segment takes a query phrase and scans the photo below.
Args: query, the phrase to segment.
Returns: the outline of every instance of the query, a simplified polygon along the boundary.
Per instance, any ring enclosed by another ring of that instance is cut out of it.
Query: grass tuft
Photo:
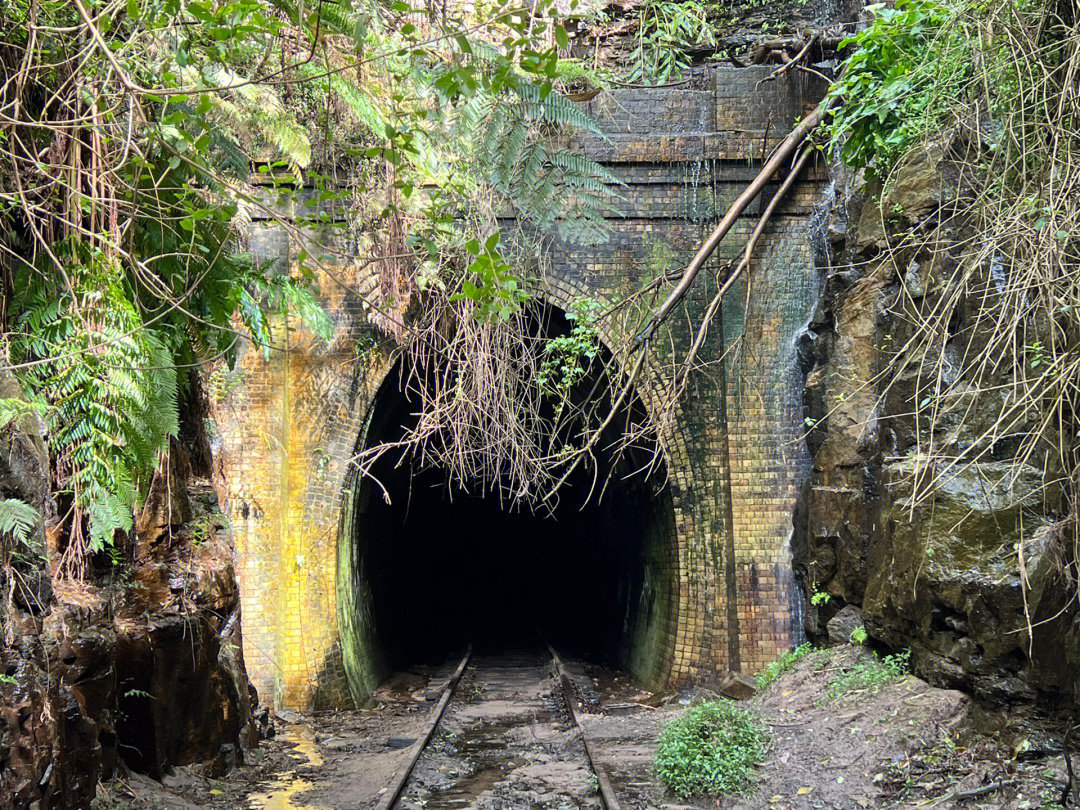
[[[833,701],[848,693],[861,691],[873,694],[879,691],[885,686],[903,679],[909,672],[908,662],[910,655],[910,650],[880,658],[872,653],[848,669],[838,674],[831,682],[826,690],[825,701]]]
[[[763,690],[770,686],[785,672],[791,669],[801,660],[811,654],[827,655],[828,651],[815,649],[810,643],[805,643],[792,650],[784,653],[774,661],[767,665],[757,676],[757,690]]]

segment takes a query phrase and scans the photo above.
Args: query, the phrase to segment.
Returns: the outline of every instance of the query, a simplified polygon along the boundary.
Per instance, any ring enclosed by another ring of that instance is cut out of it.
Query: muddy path
[[[430,744],[423,751],[397,805],[401,810],[451,810],[467,807],[489,810],[505,808],[600,808],[595,777],[586,755],[580,731],[574,724],[553,674],[552,657],[539,653],[522,653],[509,656],[479,657],[470,664]]]
[[[701,690],[671,692],[658,702],[620,673],[581,662],[564,662],[581,727],[575,726],[549,657],[543,652],[474,659],[461,678],[430,741],[422,751],[396,805],[400,810],[460,808],[511,810],[602,807],[581,734],[587,735],[597,765],[608,775],[623,810],[684,810],[688,808],[807,810],[822,808],[990,808],[1028,810],[1056,808],[1065,769],[1054,725],[1031,706],[982,709],[959,692],[934,688],[909,675],[876,690],[858,689],[830,699],[829,686],[870,654],[861,648],[846,646],[808,657],[751,700],[770,731],[772,746],[749,795],[677,800],[658,781],[652,767],[658,737],[665,725],[695,701],[715,696]],[[369,810],[375,808],[432,719],[431,713],[457,661],[397,674],[361,710],[300,715],[280,713],[277,736],[246,755],[245,765],[216,780],[179,767],[161,783],[137,776],[116,787],[129,801],[105,807],[208,810]]]

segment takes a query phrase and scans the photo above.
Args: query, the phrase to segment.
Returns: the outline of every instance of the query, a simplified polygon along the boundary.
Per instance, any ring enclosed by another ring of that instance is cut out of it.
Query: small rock
[[[287,724],[295,724],[301,721],[299,714],[291,710],[285,709],[277,710],[275,714],[276,718]]]
[[[634,713],[640,710],[640,704],[634,703],[618,702],[602,703],[601,710],[606,715],[624,715]]]
[[[659,707],[671,702],[678,697],[678,693],[673,690],[661,691],[639,702],[651,707]]]
[[[830,640],[835,643],[845,643],[849,642],[853,631],[857,628],[863,626],[863,618],[860,610],[855,605],[847,605],[827,622],[827,633]]]
[[[736,672],[730,672],[719,682],[718,691],[723,695],[731,699],[739,700],[748,699],[756,693],[756,686],[754,680],[742,673]]]
[[[230,743],[226,743],[221,746],[220,752],[225,764],[226,771],[230,770],[242,764],[243,764],[243,754],[239,747]]]
[[[913,258],[905,270],[904,281],[905,286],[910,295],[915,298],[922,297],[925,293],[924,287],[920,273],[921,269],[920,264]]]
[[[198,786],[200,781],[190,767],[186,766],[179,766],[172,769],[162,777],[161,784],[168,788],[177,791],[189,790]]]

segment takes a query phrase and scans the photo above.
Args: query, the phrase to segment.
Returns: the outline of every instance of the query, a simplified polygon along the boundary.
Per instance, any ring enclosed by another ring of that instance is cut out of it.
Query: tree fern
[[[495,176],[502,186],[512,191],[513,187],[509,183],[513,170],[518,164],[522,157],[522,151],[528,135],[529,123],[524,117],[517,117],[513,122],[505,136],[500,139],[500,146],[495,167]]]
[[[442,59],[418,58],[407,39],[366,9],[352,12],[352,21],[363,16],[363,49],[390,55],[384,62],[385,74],[394,75],[394,96],[387,95],[385,82],[356,80],[336,70],[324,78],[327,66],[312,61],[298,68],[304,77],[321,84],[344,104],[372,142],[393,145],[396,137],[402,142],[398,150],[413,176],[403,177],[404,166],[397,165],[398,183],[404,187],[436,187],[462,191],[458,206],[467,210],[491,190],[510,206],[521,223],[546,231],[565,219],[584,217],[583,227],[571,230],[594,241],[602,241],[604,219],[615,210],[604,198],[618,181],[610,172],[585,156],[552,146],[551,137],[567,131],[601,132],[585,109],[538,78],[517,68],[498,47],[481,39],[455,35],[447,41],[452,51]],[[351,36],[355,26],[339,16],[323,16],[323,28]],[[292,2],[280,5],[295,20],[299,8]],[[580,77],[584,68],[573,64],[567,68]],[[457,218],[466,228],[470,218]]]
[[[36,361],[22,377],[30,395],[50,404],[48,415],[50,445],[60,471],[58,485],[74,497],[76,525],[85,517],[92,548],[97,550],[112,542],[116,530],[130,530],[132,510],[138,504],[139,480],[148,478],[170,438],[179,434],[177,375],[170,355],[153,330],[146,328],[120,283],[122,271],[118,266],[91,255],[86,267],[71,266],[69,276],[77,281],[73,288],[58,294],[36,273],[28,279],[37,281],[37,289],[27,300],[18,322],[29,339],[15,339],[13,347],[18,358]]]
[[[554,126],[578,129],[599,134],[600,130],[596,122],[587,113],[583,107],[571,101],[562,94],[550,91],[546,96],[542,95],[539,87],[531,83],[522,83],[514,88],[515,92],[525,104],[530,116],[535,120]]]
[[[60,286],[54,277],[29,269],[22,276],[23,293],[15,303],[17,331],[11,345],[16,360],[33,362],[19,374],[25,389],[46,415],[59,492],[73,497],[72,533],[86,531],[92,551],[112,544],[116,531],[129,532],[142,495],[170,440],[179,434],[179,380],[174,352],[201,353],[209,345],[197,325],[203,320],[160,320],[146,325],[131,295],[131,275],[116,259],[108,259],[78,243],[67,243],[55,248],[73,260],[66,270],[72,286]],[[254,339],[266,347],[271,339],[265,308],[294,312],[320,337],[328,340],[334,326],[308,286],[283,274],[258,272],[234,256],[205,263],[204,287],[186,300],[190,313],[206,316],[210,325],[226,325],[235,311],[248,326]],[[138,233],[164,253],[173,235],[160,224]],[[186,283],[185,267],[159,262],[160,283]],[[0,418],[11,409],[0,407]],[[205,239],[212,230],[199,232]]]

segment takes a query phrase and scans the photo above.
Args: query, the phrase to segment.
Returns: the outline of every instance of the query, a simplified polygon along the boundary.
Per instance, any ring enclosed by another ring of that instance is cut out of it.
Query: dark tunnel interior
[[[475,651],[489,653],[552,645],[565,654],[613,666],[647,668],[663,626],[673,618],[670,556],[674,527],[670,493],[662,469],[636,473],[647,453],[634,451],[615,457],[599,454],[598,470],[581,470],[566,482],[554,510],[538,511],[450,486],[445,472],[437,468],[420,469],[414,459],[393,451],[382,456],[371,471],[389,495],[389,502],[369,480],[359,482],[352,523],[357,581],[364,583],[374,641],[389,669],[402,669],[414,664],[437,663],[471,643]],[[402,390],[401,368],[390,373],[376,398],[364,445],[399,439],[417,407]],[[570,328],[558,312],[549,314],[543,326],[549,333]],[[595,475],[608,482],[601,498],[585,498]]]

